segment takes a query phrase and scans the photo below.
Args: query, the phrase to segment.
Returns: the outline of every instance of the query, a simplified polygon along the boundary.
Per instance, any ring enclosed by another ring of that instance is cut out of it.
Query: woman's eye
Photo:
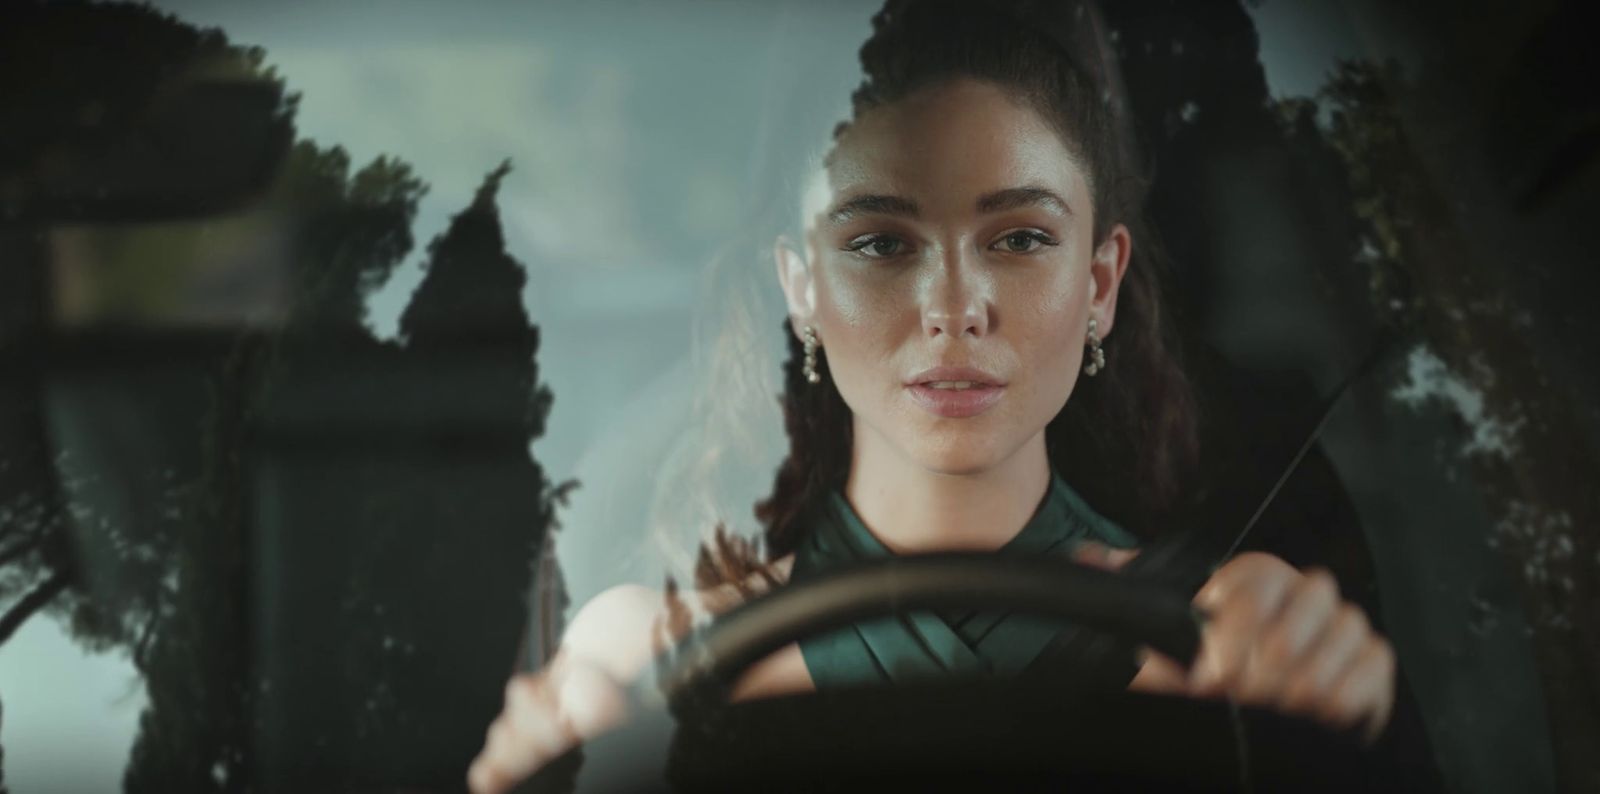
[[[1025,254],[1033,252],[1044,246],[1052,246],[1058,244],[1055,240],[1041,232],[1030,230],[1011,232],[997,242],[996,247],[1009,253]]]
[[[853,240],[847,245],[846,250],[858,253],[870,258],[887,258],[904,252],[906,245],[903,240],[888,235],[869,235]]]

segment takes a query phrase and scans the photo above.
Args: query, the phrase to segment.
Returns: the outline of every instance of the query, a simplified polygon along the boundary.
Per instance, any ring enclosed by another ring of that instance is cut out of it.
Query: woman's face
[[[814,326],[833,378],[854,416],[856,461],[885,452],[941,474],[971,474],[998,467],[1032,444],[1043,446],[1043,432],[1073,391],[1083,364],[1088,320],[1095,318],[1102,338],[1112,329],[1116,290],[1127,263],[1131,240],[1120,225],[1096,248],[1087,176],[1058,133],[1036,112],[992,84],[962,79],[865,113],[837,142],[822,186],[809,195],[805,253],[779,248],[779,272],[797,327]]]

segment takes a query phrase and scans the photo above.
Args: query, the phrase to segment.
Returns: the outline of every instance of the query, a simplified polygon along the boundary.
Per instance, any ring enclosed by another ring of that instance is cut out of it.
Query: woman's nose
[[[984,336],[988,332],[990,321],[990,308],[983,288],[972,269],[972,263],[961,261],[959,256],[950,256],[932,276],[923,309],[923,324],[925,332],[931,337],[947,335],[959,338],[969,334],[976,337]]]

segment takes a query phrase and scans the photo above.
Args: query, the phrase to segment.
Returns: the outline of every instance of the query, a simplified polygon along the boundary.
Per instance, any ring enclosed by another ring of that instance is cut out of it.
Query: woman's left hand
[[[1190,670],[1158,654],[1149,652],[1130,689],[1202,697],[1227,697],[1244,704],[1312,718],[1338,728],[1362,727],[1369,742],[1380,735],[1390,716],[1395,694],[1396,659],[1389,642],[1373,630],[1361,608],[1340,598],[1335,578],[1324,569],[1297,570],[1276,556],[1246,552],[1219,568],[1198,593],[1193,603],[1209,617],[1203,627],[1200,650]]]

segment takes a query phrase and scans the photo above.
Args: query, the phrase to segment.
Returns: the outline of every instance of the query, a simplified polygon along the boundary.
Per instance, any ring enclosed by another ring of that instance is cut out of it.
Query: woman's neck
[[[1042,432],[1000,465],[972,474],[944,474],[921,467],[884,443],[872,443],[857,433],[845,495],[867,528],[889,549],[897,553],[940,551],[987,551],[999,549],[1018,534],[1034,514],[1049,487],[1051,475]]]

